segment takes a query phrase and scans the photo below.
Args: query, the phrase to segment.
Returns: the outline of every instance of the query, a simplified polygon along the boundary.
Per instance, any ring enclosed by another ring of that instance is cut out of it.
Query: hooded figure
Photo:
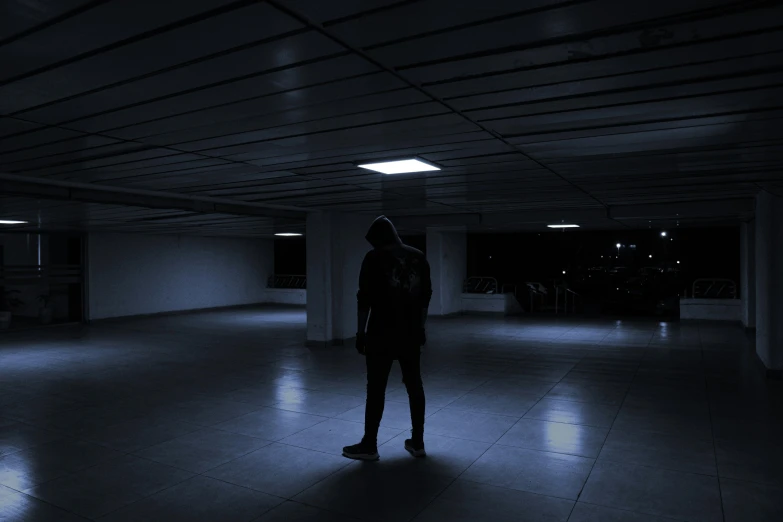
[[[359,279],[359,290],[357,296],[359,311],[371,310],[366,331],[368,343],[378,350],[383,350],[396,358],[401,353],[421,346],[421,334],[432,293],[429,264],[421,251],[403,244],[392,222],[384,216],[380,216],[371,225],[365,237],[374,249],[365,256]],[[361,314],[358,332],[365,332]]]
[[[365,418],[365,435],[360,444],[343,448],[343,455],[350,458],[372,460],[379,458],[376,439],[384,408],[385,392],[389,373],[394,360],[399,361],[410,402],[413,437],[405,441],[405,448],[416,457],[424,456],[423,432],[425,401],[420,369],[421,346],[426,342],[424,327],[432,291],[429,264],[421,251],[403,244],[394,226],[388,218],[380,216],[371,225],[365,237],[373,249],[367,253],[361,267],[357,297],[358,309],[357,350],[366,357],[368,382]]]

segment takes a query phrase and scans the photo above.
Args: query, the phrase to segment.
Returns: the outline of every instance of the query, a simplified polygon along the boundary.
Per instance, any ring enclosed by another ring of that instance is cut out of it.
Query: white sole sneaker
[[[418,458],[426,456],[426,452],[424,448],[420,449],[416,449],[412,446],[408,444],[405,444],[405,449],[413,456]]]
[[[343,451],[342,455],[347,458],[358,460],[372,461],[379,460],[379,453],[348,453]]]

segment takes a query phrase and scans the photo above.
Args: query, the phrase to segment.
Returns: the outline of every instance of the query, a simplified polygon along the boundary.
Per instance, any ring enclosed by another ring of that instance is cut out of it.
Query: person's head
[[[366,236],[367,241],[375,248],[382,248],[401,244],[402,242],[398,234],[396,229],[390,220],[384,216],[380,216],[374,220],[370,227]]]

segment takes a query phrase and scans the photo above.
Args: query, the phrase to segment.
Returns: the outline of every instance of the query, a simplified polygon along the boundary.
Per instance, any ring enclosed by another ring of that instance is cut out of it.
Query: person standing
[[[425,410],[425,399],[420,368],[421,348],[426,342],[425,326],[432,290],[429,264],[422,252],[403,243],[391,221],[382,215],[373,222],[366,236],[373,249],[366,254],[359,274],[358,307],[358,327],[356,339],[357,352],[366,357],[367,373],[367,393],[365,415],[365,434],[360,443],[342,448],[344,457],[363,460],[377,460],[379,456],[377,449],[377,435],[384,408],[387,381],[394,360],[398,359],[409,398],[412,426],[412,437],[405,440],[405,449],[416,457],[426,456],[423,438]]]

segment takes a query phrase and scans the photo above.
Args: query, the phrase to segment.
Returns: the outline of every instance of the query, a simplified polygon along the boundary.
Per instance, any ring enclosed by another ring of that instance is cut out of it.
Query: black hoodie
[[[380,343],[398,345],[400,349],[416,343],[422,323],[422,311],[428,308],[432,293],[429,264],[421,251],[403,244],[394,226],[388,218],[380,216],[373,222],[365,238],[374,248],[365,256],[361,269],[359,280],[359,290],[357,296],[359,308],[371,308],[367,332],[368,347]]]

